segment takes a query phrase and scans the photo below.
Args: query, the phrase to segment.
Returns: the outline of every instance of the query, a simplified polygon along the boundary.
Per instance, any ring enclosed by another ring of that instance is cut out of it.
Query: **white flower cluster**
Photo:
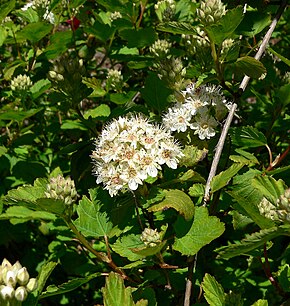
[[[165,164],[172,169],[176,169],[179,158],[183,156],[179,146],[175,141],[169,131],[155,124],[150,123],[146,118],[141,115],[120,117],[114,120],[104,128],[99,138],[95,143],[96,147],[91,156],[94,163],[93,172],[97,177],[96,183],[103,183],[111,196],[117,195],[120,190],[135,190],[149,177],[157,177],[159,169],[161,171],[161,165]]]
[[[195,135],[196,133],[201,140],[209,139],[215,135],[218,122],[224,118],[228,111],[230,104],[225,98],[221,92],[221,87],[213,85],[203,85],[196,89],[195,88],[194,84],[190,84],[182,94],[184,98],[184,103],[178,102],[172,107],[170,107],[163,117],[163,125],[171,131],[184,132],[189,128],[193,130]]]
[[[14,91],[25,91],[29,89],[32,85],[33,84],[29,76],[20,74],[16,77],[13,78],[13,80],[11,80],[11,89]]]
[[[174,0],[160,0],[154,5],[155,11],[160,21],[164,21],[163,22],[171,20],[175,14],[176,9],[176,5]]]
[[[13,265],[6,259],[4,259],[0,267],[0,305],[17,305],[17,301],[22,302],[26,299],[29,292],[34,291],[37,287],[37,280],[34,278],[30,278],[29,274],[26,268],[21,265],[18,261]],[[2,301],[6,301],[6,304]]]
[[[49,0],[34,0],[29,2],[20,9],[24,11],[25,11],[29,9],[30,7],[34,10],[40,13],[40,17],[41,17],[45,20],[46,20],[52,24],[56,23],[55,22],[55,17],[53,13],[49,10],[49,8],[51,1]]]

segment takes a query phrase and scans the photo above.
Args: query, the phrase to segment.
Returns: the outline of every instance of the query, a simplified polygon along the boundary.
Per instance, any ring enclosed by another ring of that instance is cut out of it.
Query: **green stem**
[[[76,227],[70,219],[66,218],[64,218],[65,221],[68,226],[73,232],[82,245],[93,254],[94,254],[99,261],[106,263],[116,272],[121,275],[124,279],[132,281],[122,270],[118,267],[117,266],[107,255],[100,252],[96,251],[83,235],[78,231]]]

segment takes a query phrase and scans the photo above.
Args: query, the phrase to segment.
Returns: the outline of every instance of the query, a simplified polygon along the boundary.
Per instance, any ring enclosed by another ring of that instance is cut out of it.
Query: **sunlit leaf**
[[[233,144],[238,146],[242,148],[258,147],[263,146],[267,144],[267,140],[263,133],[262,133],[255,128],[250,126],[244,126],[246,127],[241,127],[233,128],[230,130],[230,134]]]
[[[224,291],[222,287],[216,280],[214,277],[207,273],[206,273],[203,279],[202,286],[202,287],[204,291],[204,296],[206,300],[210,306],[225,306],[225,295]]]
[[[40,299],[46,298],[48,297],[66,293],[72,291],[93,279],[97,277],[101,276],[101,272],[97,272],[97,273],[92,274],[82,278],[74,278],[65,283],[63,283],[59,285],[49,285],[43,293],[41,294]]]
[[[186,220],[190,220],[193,216],[194,212],[194,205],[192,201],[189,196],[184,193],[183,191],[175,189],[171,189],[169,190],[163,190],[165,197],[161,202],[155,205],[152,206],[147,210],[152,211],[157,211],[164,210],[169,208],[173,208],[178,211],[181,215],[183,215]]]
[[[203,207],[196,207],[195,212],[194,221],[190,229],[186,235],[180,238],[176,237],[173,246],[174,249],[187,256],[194,255],[203,247],[211,242],[215,239],[219,237],[224,232],[225,228],[224,224],[215,216],[209,216],[208,213],[207,208]]]
[[[108,216],[105,212],[101,212],[99,205],[95,205],[93,201],[90,201],[85,195],[78,205],[77,209],[78,219],[74,222],[79,231],[81,231],[85,236],[98,237],[108,236],[113,226],[111,222],[108,220]]]
[[[212,179],[211,184],[211,191],[214,192],[215,192],[220,189],[227,185],[230,180],[237,174],[239,170],[243,168],[244,164],[240,163],[233,163],[229,168],[224,171],[221,172]]]
[[[228,259],[238,256],[243,255],[247,255],[251,251],[258,248],[262,247],[266,242],[271,240],[282,235],[290,235],[290,225],[287,226],[273,227],[268,229],[264,229],[247,236],[246,238],[235,244],[231,244],[227,246],[222,247],[216,250],[221,258]]]
[[[262,74],[267,72],[267,71],[263,64],[259,61],[252,57],[248,56],[244,56],[237,59],[236,63],[235,61],[235,66],[239,72],[240,72],[252,78],[259,78]]]

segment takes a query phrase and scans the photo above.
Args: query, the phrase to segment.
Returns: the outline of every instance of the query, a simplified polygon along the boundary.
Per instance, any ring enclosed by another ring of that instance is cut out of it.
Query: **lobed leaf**
[[[263,133],[259,131],[255,128],[250,126],[247,126],[243,127],[238,127],[230,129],[230,134],[233,144],[238,146],[242,148],[246,148],[257,147],[263,146],[267,144],[267,140]]]
[[[161,202],[155,205],[151,206],[147,211],[154,212],[170,208],[174,208],[176,210],[182,215],[183,215],[186,220],[191,220],[194,214],[194,205],[192,201],[189,196],[184,193],[183,191],[175,189],[172,189],[168,190],[163,190],[165,197]]]
[[[207,273],[206,273],[203,279],[202,283],[202,287],[204,292],[204,296],[206,300],[210,306],[224,306],[225,304],[225,295],[224,291],[222,287],[216,280],[214,277]]]
[[[226,170],[221,172],[212,179],[211,186],[211,192],[213,193],[227,185],[229,181],[233,178],[244,165],[243,163],[234,163]]]
[[[237,59],[236,63],[235,61],[235,66],[237,69],[237,70],[246,75],[252,78],[259,78],[262,74],[267,72],[267,71],[263,64],[259,61],[252,57],[248,56],[244,56]]]
[[[46,291],[41,294],[40,299],[41,299],[57,295],[66,293],[72,291],[93,279],[102,275],[101,271],[96,273],[92,274],[82,278],[74,278],[60,285],[49,285],[46,289]]]
[[[238,243],[234,244],[230,244],[229,246],[225,246],[215,250],[217,252],[218,252],[220,257],[224,259],[229,259],[238,256],[242,255],[246,255],[250,252],[263,246],[266,242],[271,240],[282,235],[290,235],[290,225],[284,226],[274,227],[267,229],[263,229],[250,235],[249,235]]]
[[[79,202],[77,209],[78,218],[74,223],[80,232],[82,232],[84,236],[98,237],[109,236],[110,232],[113,228],[113,224],[109,220],[107,214],[104,212],[100,212],[99,205],[97,205],[93,202],[89,200],[85,195]]]
[[[203,247],[211,242],[215,239],[222,235],[225,229],[224,225],[217,217],[208,215],[208,211],[206,207],[196,207],[194,221],[190,229],[186,235],[180,238],[176,237],[172,248],[185,255],[189,256],[194,255]]]

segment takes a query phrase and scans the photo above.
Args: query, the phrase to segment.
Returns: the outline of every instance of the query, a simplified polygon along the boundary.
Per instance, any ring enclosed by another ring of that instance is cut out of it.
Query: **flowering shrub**
[[[0,260],[0,306],[69,305],[83,306],[96,305],[167,305],[252,305],[288,305],[290,297],[289,237],[290,233],[289,118],[290,93],[289,76],[289,12],[286,1],[222,1],[162,0],[158,1],[100,0],[50,0],[5,0],[0,3]]]

